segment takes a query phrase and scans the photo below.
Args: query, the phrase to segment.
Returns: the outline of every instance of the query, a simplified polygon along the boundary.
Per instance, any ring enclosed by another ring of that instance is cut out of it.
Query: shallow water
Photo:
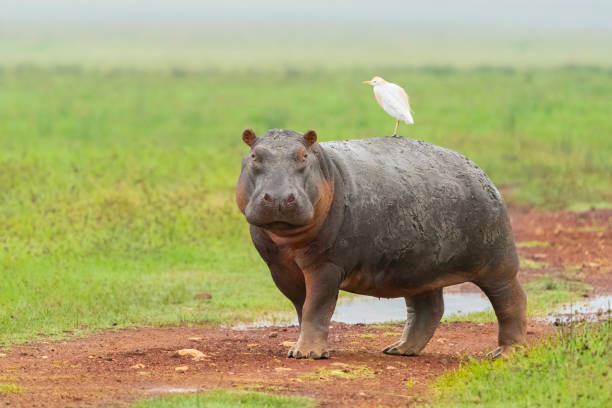
[[[600,296],[587,300],[566,304],[548,315],[545,320],[555,323],[568,323],[572,321],[577,321],[584,320],[591,321],[604,320],[610,317],[612,313],[612,295]]]
[[[360,296],[352,298],[339,300],[332,318],[332,321],[350,324],[363,323],[381,323],[393,321],[405,321],[407,317],[405,301],[403,298],[388,299],[365,296]],[[477,293],[444,293],[445,311],[444,316],[459,315],[483,311],[492,310],[491,304],[484,295]],[[295,318],[291,320],[279,321],[261,320],[248,324],[233,325],[233,329],[240,330],[251,328],[278,325],[297,325],[299,321]]]
[[[379,323],[391,321],[402,321],[406,320],[406,306],[403,298],[387,299],[382,299],[365,296],[359,297],[339,302],[331,321],[351,324],[360,323]],[[491,305],[488,299],[479,293],[449,293],[444,295],[444,299],[445,309],[444,316],[459,315],[490,310],[493,311]]]
[[[382,299],[366,296],[359,296],[353,298],[340,300],[337,305],[331,321],[351,324],[364,323],[369,324],[396,321],[405,321],[407,316],[404,298]],[[584,320],[595,321],[605,319],[612,314],[612,296],[600,296],[587,300],[563,305],[543,318],[537,319],[555,323],[567,323],[571,321]],[[456,315],[463,315],[476,312],[493,311],[490,302],[482,293],[444,293],[445,308],[444,317]],[[232,328],[240,330],[257,327],[264,327],[276,325],[297,325],[299,321],[295,318],[289,321],[275,321],[264,320],[248,324],[240,324]]]

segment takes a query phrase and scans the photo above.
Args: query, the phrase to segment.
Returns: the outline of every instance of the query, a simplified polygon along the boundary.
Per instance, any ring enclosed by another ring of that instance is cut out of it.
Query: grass
[[[359,82],[373,73],[356,69],[255,71],[141,70],[20,67],[0,69],[0,231],[0,345],[21,342],[41,336],[64,336],[102,328],[167,324],[215,324],[273,318],[279,314],[292,312],[292,306],[275,288],[265,266],[250,243],[247,225],[233,202],[233,189],[246,148],[239,138],[243,128],[252,127],[259,133],[274,127],[318,130],[321,140],[349,139],[389,134],[394,123],[376,104],[370,90]],[[486,68],[464,69],[428,67],[377,71],[406,86],[412,97],[417,125],[400,127],[401,134],[437,143],[465,153],[483,167],[498,185],[513,185],[512,201],[549,208],[564,208],[574,203],[611,202],[612,124],[608,118],[612,79],[609,70],[598,68],[502,69]],[[211,293],[212,299],[193,299],[200,292]]]
[[[490,407],[534,407],[541,406],[570,407],[598,407],[609,406],[612,401],[611,373],[612,359],[612,319],[598,326],[575,324],[564,328],[557,336],[529,349],[524,349],[513,354],[507,359],[500,359],[493,362],[482,360],[473,360],[463,363],[461,367],[455,371],[445,375],[434,384],[430,406],[469,406],[478,405]]]
[[[526,289],[528,296],[528,301],[527,312],[529,316],[541,316],[558,308],[563,304],[582,299],[584,294],[590,293],[592,289],[590,285],[580,282],[546,277],[531,281],[526,284]]]
[[[256,408],[311,408],[316,406],[315,402],[311,399],[304,397],[293,397],[281,395],[273,395],[260,392],[246,391],[231,391],[219,390],[198,394],[163,397],[140,401],[131,407],[136,408],[219,408],[242,406]]]
[[[15,394],[22,394],[25,390],[20,386],[16,384],[10,383],[0,383],[0,396],[2,395]]]

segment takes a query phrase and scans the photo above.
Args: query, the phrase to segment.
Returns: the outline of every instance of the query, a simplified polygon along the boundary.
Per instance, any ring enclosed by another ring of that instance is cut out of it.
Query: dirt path
[[[424,392],[428,383],[444,372],[458,366],[461,356],[481,357],[496,344],[497,324],[449,323],[442,325],[421,356],[402,358],[382,355],[380,349],[399,338],[402,326],[398,324],[375,328],[363,325],[333,324],[330,334],[331,359],[319,361],[292,360],[284,358],[288,346],[283,343],[297,338],[297,327],[241,330],[210,328],[149,328],[102,332],[85,339],[14,346],[0,361],[0,382],[17,383],[25,389],[24,393],[0,396],[0,404],[12,407],[73,407],[121,405],[178,388],[185,390],[207,390],[217,388],[242,388],[315,397],[324,406],[373,406],[379,404],[398,406],[408,404]],[[540,267],[522,270],[522,279],[551,274],[588,282],[600,293],[612,291],[612,211],[594,211],[586,213],[524,213],[514,211],[512,219],[517,242],[535,241],[546,242],[546,246],[519,247],[521,257],[540,263]],[[552,326],[543,323],[529,322],[528,338],[531,343],[553,331]],[[172,357],[173,352],[182,348],[196,348],[206,354],[205,358],[194,362],[191,357]],[[189,367],[183,374],[174,370],[181,366]],[[473,290],[467,286],[457,290]]]
[[[284,358],[287,348],[281,343],[297,339],[297,327],[241,330],[206,328],[179,328],[137,329],[102,333],[82,340],[15,347],[0,363],[3,382],[19,383],[26,390],[23,394],[4,397],[14,407],[55,407],[106,406],[113,403],[133,401],[175,388],[204,390],[218,388],[245,387],[251,389],[312,396],[328,406],[373,406],[377,404],[400,406],[413,400],[429,380],[458,365],[460,354],[481,356],[496,345],[496,324],[451,323],[442,325],[421,356],[401,358],[383,355],[379,350],[399,337],[402,327],[398,324],[375,329],[362,325],[333,324],[329,343],[334,355],[329,360],[311,361]],[[196,348],[207,356],[196,362],[190,356],[175,358],[172,352],[182,348]],[[551,330],[548,326],[531,324],[528,336],[531,341]],[[186,373],[176,373],[175,367],[188,366]],[[337,376],[355,377],[341,380]],[[415,385],[408,388],[407,381]]]

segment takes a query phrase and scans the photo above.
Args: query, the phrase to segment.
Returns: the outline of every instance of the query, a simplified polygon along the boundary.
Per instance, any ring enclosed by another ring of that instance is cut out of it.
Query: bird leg
[[[396,122],[394,131],[393,135],[394,137],[397,136],[397,132],[399,124],[399,119],[396,119]]]

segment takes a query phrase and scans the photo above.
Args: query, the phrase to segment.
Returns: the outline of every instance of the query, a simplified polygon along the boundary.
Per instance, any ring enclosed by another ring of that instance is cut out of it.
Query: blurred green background
[[[233,190],[246,148],[239,137],[246,126],[262,134],[269,128],[316,129],[322,141],[391,135],[394,122],[376,103],[371,89],[360,82],[377,74],[406,88],[413,104],[415,126],[400,125],[400,134],[451,148],[469,156],[488,173],[512,204],[556,210],[612,206],[612,68],[610,6],[604,2],[500,2],[493,5],[483,1],[418,3],[393,1],[370,3],[338,1],[287,6],[284,2],[270,1],[248,6],[241,2],[136,2],[65,2],[6,1],[0,19],[0,344],[114,326],[235,322],[271,318],[291,309],[289,302],[278,292],[250,242],[247,225],[233,202]],[[212,293],[212,300],[197,299],[197,293]]]

